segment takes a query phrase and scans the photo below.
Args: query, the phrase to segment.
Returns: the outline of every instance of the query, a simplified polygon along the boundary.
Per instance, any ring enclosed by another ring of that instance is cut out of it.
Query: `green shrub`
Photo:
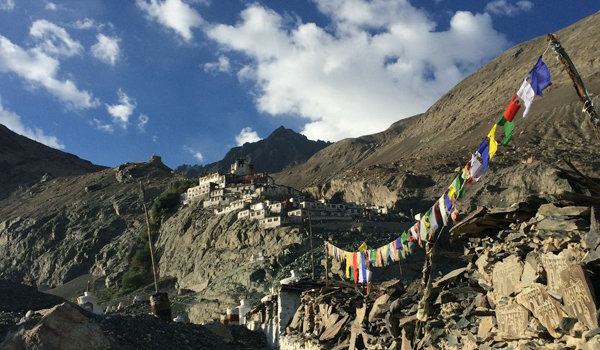
[[[151,256],[149,247],[147,243],[146,243],[134,253],[130,263],[130,270],[142,272],[147,272],[151,270]]]
[[[150,217],[154,223],[159,223],[166,214],[172,213],[179,203],[180,199],[180,194],[173,192],[163,192],[160,196],[156,198],[150,210]]]
[[[144,273],[140,271],[128,270],[130,271],[126,271],[122,277],[121,294],[126,294],[134,291],[144,286],[147,282],[146,278],[144,277]]]

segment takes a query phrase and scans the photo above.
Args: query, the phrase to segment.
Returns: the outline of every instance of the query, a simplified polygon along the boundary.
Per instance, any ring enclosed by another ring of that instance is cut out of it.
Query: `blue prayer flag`
[[[534,66],[529,75],[530,80],[530,84],[536,95],[543,96],[541,92],[551,84],[551,77],[550,72],[547,66],[543,61],[541,55],[537,62]]]
[[[396,247],[397,251],[402,251],[403,249],[402,245],[402,241],[401,237],[398,237],[396,240]]]

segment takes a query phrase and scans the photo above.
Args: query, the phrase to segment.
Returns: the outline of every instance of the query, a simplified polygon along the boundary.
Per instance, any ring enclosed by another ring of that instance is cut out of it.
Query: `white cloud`
[[[204,157],[201,152],[197,150],[186,145],[185,146],[184,144],[183,149],[191,154],[198,162],[202,162],[204,159]]]
[[[235,138],[237,145],[237,146],[241,146],[245,144],[246,143],[252,143],[261,140],[256,131],[253,131],[251,127],[244,127],[240,132]]]
[[[110,133],[114,133],[114,129],[112,125],[103,123],[99,120],[95,118],[90,123],[90,125],[92,125],[96,127],[96,129]]]
[[[103,62],[112,66],[114,66],[120,55],[120,50],[119,46],[120,38],[116,37],[110,37],[103,34],[97,34],[97,43],[90,48],[92,56]]]
[[[204,66],[204,71],[208,73],[218,73],[216,72],[228,73],[231,71],[231,67],[229,59],[225,56],[222,55],[219,57],[217,62],[213,62],[205,63]]]
[[[273,115],[290,115],[304,118],[307,122],[302,133],[310,138],[335,141],[345,137],[357,136],[384,130],[395,121],[423,112],[444,93],[470,73],[510,45],[503,35],[494,30],[490,15],[458,11],[452,16],[448,30],[436,31],[438,24],[423,10],[414,7],[405,1],[371,0],[315,0],[319,10],[331,18],[332,24],[325,29],[313,23],[290,23],[279,14],[258,4],[251,5],[241,13],[241,21],[234,25],[215,25],[207,29],[207,36],[220,44],[221,49],[244,53],[252,61],[238,72],[238,80],[251,79],[255,84],[256,105],[259,111]]]
[[[152,140],[155,144],[156,143],[158,142],[158,137],[157,135],[153,135]]]
[[[129,121],[129,118],[133,112],[137,105],[136,101],[130,97],[120,89],[119,89],[117,93],[119,98],[119,103],[114,105],[110,105],[106,104],[107,111],[112,117],[114,122],[118,124],[123,128],[126,129]]]
[[[14,10],[15,5],[14,0],[0,0],[0,11],[10,11]]]
[[[527,12],[532,10],[534,6],[534,3],[530,1],[516,1],[515,5],[511,4],[509,0],[494,0],[486,5],[485,11],[489,13],[497,15],[501,15],[514,16],[522,12]]]
[[[98,106],[99,102],[87,91],[78,89],[74,82],[70,80],[59,80],[57,76],[60,64],[57,59],[48,55],[41,50],[37,48],[26,50],[14,44],[4,36],[0,35],[0,73],[14,73],[27,81],[34,87],[43,87],[51,94],[66,104],[69,108],[78,109],[85,109]]]
[[[53,148],[64,150],[64,145],[57,137],[46,135],[42,129],[36,127],[30,128],[25,126],[22,122],[20,116],[13,112],[5,109],[2,104],[0,99],[0,124],[2,124],[14,132],[18,134],[39,142]]]
[[[145,125],[149,122],[149,118],[147,115],[143,114],[140,113],[139,117],[138,115],[138,122],[137,126],[139,131],[141,132],[145,132]]]
[[[72,27],[78,29],[82,30],[91,29],[95,29],[100,30],[104,27],[104,23],[99,23],[92,19],[88,18],[84,18],[83,20],[78,20],[71,24]]]
[[[137,7],[144,11],[150,20],[155,20],[162,25],[173,30],[187,42],[191,41],[193,38],[192,28],[201,26],[204,21],[197,11],[187,4],[179,0],[166,0],[162,1],[158,0],[136,0]]]
[[[50,11],[54,11],[58,10],[58,6],[54,3],[50,2],[47,2],[45,8],[45,9]]]
[[[37,43],[36,50],[40,50],[45,53],[52,56],[58,56],[69,57],[80,54],[83,50],[83,46],[77,41],[72,39],[65,29],[46,20],[37,20],[32,24],[29,35],[34,38]]]

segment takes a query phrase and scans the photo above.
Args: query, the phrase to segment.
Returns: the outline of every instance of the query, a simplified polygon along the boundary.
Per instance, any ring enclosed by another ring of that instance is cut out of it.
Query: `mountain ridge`
[[[49,174],[44,179],[66,176],[79,175],[102,170],[107,167],[97,165],[71,154],[47,146],[11,131],[4,125],[0,124],[0,184],[0,199],[5,197],[20,186],[29,186],[40,181],[44,175]]]
[[[241,146],[234,147],[229,150],[222,160],[204,165],[189,165],[185,164],[179,166],[174,170],[189,177],[198,177],[207,172],[219,172],[223,173],[228,172],[231,164],[240,158],[249,159],[255,166],[256,171],[271,173],[279,172],[291,166],[303,163],[315,153],[329,146],[331,143],[319,140],[316,141],[310,140],[304,135],[297,133],[290,129],[281,126],[276,129],[265,139],[250,143],[246,143]]]

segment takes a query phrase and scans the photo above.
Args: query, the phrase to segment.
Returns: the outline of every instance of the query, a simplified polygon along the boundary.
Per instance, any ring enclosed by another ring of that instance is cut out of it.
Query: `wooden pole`
[[[145,193],[143,185],[141,181],[138,182],[140,186],[142,203],[145,215],[146,226],[147,226],[148,241],[150,252],[152,268],[154,283],[155,289],[155,293],[158,293],[158,285],[155,264],[153,249],[151,233],[150,228],[149,217],[147,208],[146,204]]]
[[[316,281],[315,263],[312,236],[312,225],[311,220],[310,209],[308,210],[309,230],[309,236],[310,244],[311,256],[312,276],[312,281]]]
[[[429,299],[431,292],[431,281],[433,265],[433,259],[435,252],[435,247],[446,226],[442,226],[437,235],[431,235],[426,242],[426,258],[422,273],[423,275],[421,285],[422,285],[423,295],[418,304],[417,319],[422,322],[427,321],[429,310]]]
[[[575,89],[580,100],[583,104],[583,111],[587,114],[597,138],[600,142],[600,119],[582,79],[569,56],[554,34],[548,34],[547,39],[550,45],[557,56],[557,58],[564,66],[564,67],[572,81]]]
[[[326,273],[326,286],[330,285],[329,284],[329,251],[327,243],[325,246],[325,247],[326,267],[325,265]]]

